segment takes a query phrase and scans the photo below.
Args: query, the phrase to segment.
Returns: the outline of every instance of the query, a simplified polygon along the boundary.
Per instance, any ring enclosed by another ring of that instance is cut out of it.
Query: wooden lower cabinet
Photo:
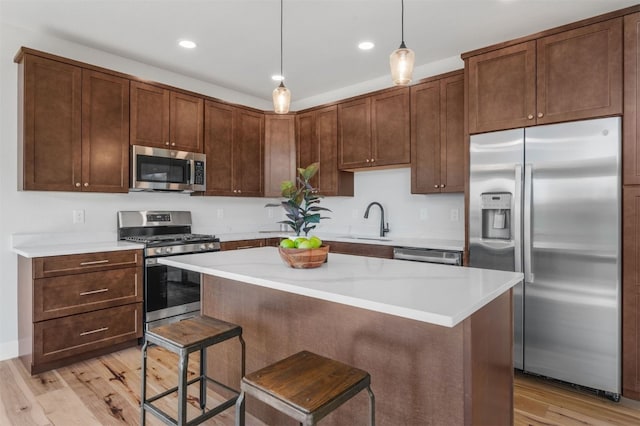
[[[246,240],[242,240],[230,241],[221,242],[220,247],[221,247],[221,251],[236,250],[253,248],[264,247],[265,245],[265,239],[250,239]]]
[[[143,333],[143,255],[141,250],[122,251],[30,258],[19,257],[18,325],[19,343],[19,354],[30,373],[34,374],[137,344]]]
[[[622,242],[623,250],[622,319],[622,392],[624,397],[640,400],[640,266],[640,186],[624,186],[623,191],[623,225]]]
[[[353,255],[382,258],[393,259],[393,247],[391,246],[372,244],[364,244],[347,242],[331,241],[325,240],[323,243],[330,246],[329,253],[336,253]]]

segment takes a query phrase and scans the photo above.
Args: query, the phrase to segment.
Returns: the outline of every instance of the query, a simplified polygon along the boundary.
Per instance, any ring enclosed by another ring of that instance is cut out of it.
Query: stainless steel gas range
[[[213,235],[191,233],[192,218],[190,211],[119,211],[118,216],[118,239],[144,244],[145,265],[144,282],[145,329],[151,328],[197,315],[200,311],[201,278],[199,273],[184,270],[157,263],[159,258],[177,255],[220,251],[220,240]]]

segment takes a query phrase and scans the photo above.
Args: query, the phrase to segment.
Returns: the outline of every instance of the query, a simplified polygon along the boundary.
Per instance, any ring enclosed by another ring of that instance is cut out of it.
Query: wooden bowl
[[[292,248],[290,249],[279,247],[279,252],[283,261],[291,267],[301,269],[316,268],[322,265],[326,261],[329,250],[329,245],[322,245],[321,247],[309,249],[300,249]]]

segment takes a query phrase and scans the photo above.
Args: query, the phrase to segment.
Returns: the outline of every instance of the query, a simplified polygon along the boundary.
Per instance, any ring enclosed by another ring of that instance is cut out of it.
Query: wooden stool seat
[[[145,425],[145,414],[148,410],[168,424],[181,425],[195,425],[201,423],[234,405],[240,392],[207,376],[206,371],[206,351],[208,347],[232,338],[237,337],[241,344],[241,375],[244,376],[245,360],[245,345],[242,335],[242,328],[238,325],[205,316],[198,316],[178,322],[164,325],[145,331],[145,342],[142,348],[142,381],[141,404],[141,424]],[[150,345],[156,345],[179,355],[179,372],[178,385],[150,398],[146,398],[146,380],[147,350]],[[227,400],[205,412],[207,382],[212,382],[233,393],[233,397]],[[197,382],[200,386],[200,406],[202,414],[191,420],[187,421],[187,386]],[[153,402],[178,390],[178,419],[174,418],[153,404]],[[200,375],[187,382],[188,355],[196,351],[200,351]]]
[[[370,424],[375,425],[374,397],[370,387],[370,376],[368,372],[328,358],[307,351],[303,351],[243,377],[241,384],[241,393],[236,403],[236,425],[243,425],[244,415],[244,395],[250,395],[305,425],[313,425],[365,388],[368,392],[370,400]]]

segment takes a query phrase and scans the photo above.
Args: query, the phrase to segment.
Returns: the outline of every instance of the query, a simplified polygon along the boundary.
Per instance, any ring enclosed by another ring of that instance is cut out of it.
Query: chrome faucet
[[[387,222],[386,226],[385,228],[384,217],[384,210],[381,204],[377,202],[371,202],[367,207],[364,214],[364,218],[367,219],[368,217],[371,206],[376,205],[380,208],[381,212],[380,221],[380,237],[384,237],[386,232],[389,232],[389,226]]]

